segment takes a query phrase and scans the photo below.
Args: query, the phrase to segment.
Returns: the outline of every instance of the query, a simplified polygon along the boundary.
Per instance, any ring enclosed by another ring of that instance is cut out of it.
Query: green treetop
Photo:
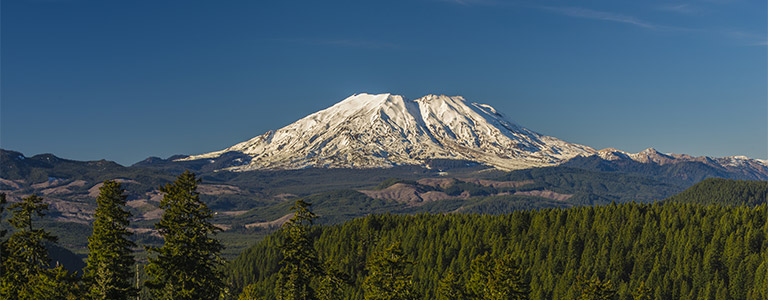
[[[211,222],[213,216],[212,212],[200,199],[197,187],[199,181],[192,172],[186,171],[178,177],[176,181],[159,188],[164,195],[159,207],[164,210],[161,221],[154,226],[164,239],[164,246],[148,248],[149,253],[156,256],[150,256],[146,270],[151,279],[145,283],[151,289],[155,299],[191,300],[196,299],[217,299],[224,288],[220,267],[223,262],[219,255],[223,247],[219,241],[211,236],[218,230]]]
[[[315,291],[311,284],[312,279],[322,274],[322,269],[317,254],[310,236],[310,230],[313,220],[317,216],[309,210],[311,204],[299,199],[290,209],[294,211],[294,215],[289,221],[283,225],[283,229],[286,235],[285,240],[281,248],[283,257],[282,262],[282,267],[278,274],[278,282],[275,288],[277,299],[284,300],[292,300],[315,299]]]
[[[132,275],[131,268],[134,263],[131,247],[136,245],[127,239],[131,234],[127,229],[129,223],[128,218],[132,215],[124,209],[126,197],[120,183],[113,181],[105,181],[100,189],[93,227],[93,233],[89,240],[89,254],[87,262],[86,275],[90,282],[89,296],[93,299],[127,299],[137,292],[131,283]]]
[[[368,265],[368,274],[363,283],[363,288],[366,300],[407,300],[419,298],[413,289],[412,275],[407,271],[407,267],[413,263],[408,261],[401,248],[399,241],[380,252],[374,254]]]
[[[49,270],[50,262],[45,244],[49,242],[55,242],[56,238],[42,228],[36,229],[33,225],[33,217],[43,217],[49,205],[42,202],[43,198],[33,195],[9,206],[12,216],[9,222],[16,230],[9,239],[2,244],[2,258],[0,270],[0,298],[24,300],[30,299],[77,299],[81,297],[77,279],[72,276],[60,266]]]

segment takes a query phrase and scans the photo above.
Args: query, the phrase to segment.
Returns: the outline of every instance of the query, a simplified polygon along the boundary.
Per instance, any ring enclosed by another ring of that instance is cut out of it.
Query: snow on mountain
[[[269,132],[220,151],[187,157],[181,160],[216,158],[227,152],[240,152],[251,157],[251,162],[227,169],[237,171],[264,169],[293,169],[309,167],[348,168],[375,168],[402,165],[425,165],[429,159],[452,159],[473,161],[508,170],[555,165],[579,155],[586,156],[594,154],[595,150],[589,147],[570,143],[534,132],[512,122],[488,105],[468,102],[460,96],[429,95],[415,100],[408,100],[401,96],[388,94],[356,94],[328,108],[312,114],[278,130]]]
[[[716,158],[705,156],[696,157],[686,154],[662,153],[653,148],[649,148],[637,153],[630,153],[612,148],[602,149],[593,154],[607,161],[628,160],[633,160],[642,163],[651,163],[659,165],[673,164],[683,162],[698,162],[734,173],[752,174],[762,180],[768,179],[768,160],[753,159],[745,156],[733,156]]]
[[[237,154],[237,163],[228,163],[226,170],[239,171],[262,169],[296,169],[310,167],[343,168],[378,168],[402,165],[419,165],[427,167],[431,159],[447,159],[472,161],[507,170],[557,165],[577,156],[596,156],[609,161],[626,160],[663,165],[684,162],[699,162],[732,172],[744,172],[768,178],[768,161],[739,156],[717,158],[665,153],[649,148],[638,153],[630,153],[612,148],[597,151],[587,146],[570,143],[534,132],[510,121],[489,105],[469,102],[459,96],[430,95],[414,100],[408,100],[399,95],[385,94],[372,95],[364,93],[351,96],[328,108],[314,113],[278,130],[269,132],[220,151],[178,159],[182,161],[219,158],[226,154],[230,156]]]

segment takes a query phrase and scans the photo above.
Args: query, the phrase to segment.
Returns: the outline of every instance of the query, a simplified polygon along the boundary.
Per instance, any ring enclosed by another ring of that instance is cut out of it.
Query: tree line
[[[71,273],[60,266],[51,266],[46,246],[57,238],[33,223],[37,218],[45,216],[48,206],[40,196],[32,195],[8,206],[11,215],[8,221],[14,230],[6,240],[7,230],[0,233],[0,299],[134,299],[142,288],[138,280],[133,280],[138,271],[133,250],[136,245],[128,239],[132,234],[128,229],[131,214],[125,210],[126,196],[121,184],[115,181],[105,181],[99,190],[93,226],[93,234],[89,237],[87,265],[82,274]],[[219,254],[223,247],[213,235],[217,230],[211,222],[213,213],[200,199],[196,189],[200,181],[191,171],[179,175],[176,181],[159,188],[164,195],[160,205],[164,212],[159,223],[154,227],[163,238],[164,244],[160,247],[146,247],[149,262],[145,268],[148,279],[143,282],[143,286],[149,289],[152,299],[217,299],[226,294]],[[7,205],[5,194],[0,194],[0,217]]]
[[[302,244],[311,261],[326,267],[314,278],[286,275],[286,267],[296,258],[283,247],[296,238],[289,222],[282,230],[266,238],[232,262],[228,269],[228,278],[235,292],[245,288],[249,296],[241,299],[315,299],[279,296],[287,285],[284,278],[300,278],[311,289],[321,290],[325,274],[342,274],[334,298],[323,298],[316,294],[317,299],[678,299],[768,299],[768,206],[729,206],[669,203],[642,204],[628,203],[602,206],[515,212],[499,216],[465,214],[373,215],[332,226],[311,226],[303,229]],[[387,288],[402,291],[396,297],[387,292]]]
[[[145,281],[137,280],[135,244],[131,242],[125,192],[117,181],[105,181],[98,194],[93,233],[89,239],[87,265],[81,276],[51,264],[45,247],[57,239],[43,229],[35,227],[34,221],[44,216],[48,206],[35,194],[9,206],[0,193],[0,217],[8,207],[13,232],[0,231],[0,299],[129,299],[146,296],[155,299],[383,299],[607,299],[618,300],[663,299],[768,299],[768,205],[746,206],[703,205],[672,202],[648,204],[626,203],[592,207],[519,211],[498,216],[470,214],[371,215],[334,226],[315,226],[311,204],[300,198],[291,208],[294,216],[279,229],[226,266],[219,255],[224,246],[214,237],[217,230],[212,223],[212,211],[201,201],[196,189],[200,181],[193,173],[185,172],[174,182],[161,187],[163,216],[155,228],[165,241],[161,247],[144,247],[149,255]],[[149,291],[149,295],[138,295],[141,289]]]

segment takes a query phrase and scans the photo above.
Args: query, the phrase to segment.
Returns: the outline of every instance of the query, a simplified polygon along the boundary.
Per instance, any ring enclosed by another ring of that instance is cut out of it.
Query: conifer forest
[[[87,266],[81,271],[71,271],[52,263],[48,249],[58,238],[35,223],[45,218],[48,207],[40,196],[32,195],[10,205],[0,193],[0,212],[10,229],[1,231],[0,292],[3,299],[477,299],[603,299],[626,300],[653,299],[768,299],[768,214],[766,182],[708,179],[669,199],[649,204],[630,203],[522,210],[496,215],[467,213],[373,214],[337,224],[317,225],[311,202],[299,198],[289,209],[293,216],[281,227],[229,262],[221,258],[222,244],[217,238],[218,229],[212,222],[213,213],[200,199],[197,189],[201,179],[186,171],[175,182],[162,186],[164,215],[155,226],[163,241],[162,245],[141,247],[130,240],[129,212],[125,210],[125,194],[119,182],[107,181],[100,187],[92,234],[88,240]]]

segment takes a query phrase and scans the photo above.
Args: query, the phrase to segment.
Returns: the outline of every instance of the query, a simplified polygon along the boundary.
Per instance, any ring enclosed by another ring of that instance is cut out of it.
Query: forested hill
[[[477,271],[472,262],[486,253],[495,259],[511,255],[522,268],[530,288],[529,299],[576,299],[578,278],[596,279],[618,294],[618,299],[634,299],[632,293],[641,289],[656,299],[768,299],[768,206],[764,204],[755,207],[709,206],[676,203],[652,204],[625,203],[602,206],[515,212],[496,216],[470,214],[374,215],[333,226],[313,227],[311,237],[320,258],[349,276],[350,284],[343,287],[343,299],[363,299],[365,278],[369,271],[372,254],[399,242],[406,257],[412,262],[405,270],[413,275],[413,285],[419,299],[436,299],[441,279],[457,274],[452,283],[454,290],[477,283],[470,280]],[[249,292],[265,299],[273,299],[281,261],[282,232],[277,232],[245,252],[230,265],[229,273],[234,292],[250,284]]]
[[[702,181],[692,186],[681,193],[669,198],[664,201],[684,203],[712,204],[727,205],[745,205],[754,206],[763,204],[768,201],[768,181],[758,181],[736,180],[714,178],[710,178]]]

